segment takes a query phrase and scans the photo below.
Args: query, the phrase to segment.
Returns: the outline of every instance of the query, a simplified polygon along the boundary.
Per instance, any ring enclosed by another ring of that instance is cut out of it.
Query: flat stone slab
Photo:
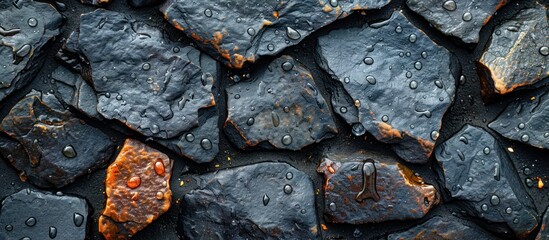
[[[228,102],[228,117],[225,123],[225,131],[231,141],[239,148],[247,148],[258,146],[265,148],[272,148],[298,150],[306,146],[334,136],[338,133],[333,117],[327,103],[320,93],[310,72],[302,65],[289,56],[282,56],[252,75],[250,80],[240,82],[227,88]]]
[[[453,66],[450,61],[450,52],[433,42],[428,36],[413,26],[400,12],[396,12],[387,20],[358,28],[333,30],[329,34],[319,37],[316,51],[318,64],[333,77],[335,86],[332,90],[332,103],[336,112],[352,126],[354,135],[362,135],[367,131],[380,141],[391,144],[395,152],[404,160],[415,163],[426,163],[431,154],[437,138],[443,116],[453,100],[455,91],[455,80],[450,70]]]
[[[537,83],[543,79],[549,77],[549,27],[548,8],[540,4],[536,4],[535,7],[522,10],[508,20],[496,27],[481,57],[478,61],[478,66],[477,70],[480,76],[482,85],[482,95],[488,97],[494,94],[503,95],[521,88],[528,87]]]
[[[496,11],[507,3],[509,0],[475,0],[471,1],[449,0],[408,0],[406,3],[409,8],[424,18],[434,27],[446,35],[456,37],[467,43],[477,43],[479,40],[479,33],[482,27],[487,24]]]
[[[217,125],[218,114],[214,97],[214,83],[217,76],[217,66],[215,61],[192,47],[184,47],[165,38],[161,30],[131,19],[120,13],[99,9],[93,12],[81,15],[80,28],[71,34],[59,56],[62,60],[83,73],[82,77],[90,82],[94,89],[97,100],[96,111],[106,120],[115,120],[124,124],[129,128],[165,145],[177,153],[198,162],[207,162],[212,160],[218,152],[219,132]],[[86,103],[81,107],[85,113],[90,111],[92,102]],[[77,93],[79,88],[75,84],[73,95]],[[81,99],[77,96],[65,97]]]
[[[128,239],[151,223],[170,208],[172,195],[169,184],[172,173],[173,162],[167,155],[136,140],[130,139],[126,139],[125,143],[116,159],[108,168],[105,182],[107,199],[105,209],[103,210],[99,219],[99,232],[107,239]]]
[[[314,190],[309,176],[285,163],[265,162],[206,174],[196,177],[199,187],[185,195],[180,205],[182,209],[179,223],[185,239],[320,239],[320,231],[316,214]]]
[[[4,0],[0,2],[0,67],[0,77],[0,101],[4,99],[13,92],[27,84],[35,77],[45,61],[45,57],[44,52],[51,39],[59,35],[62,24],[62,17],[52,5],[45,3],[28,0]]]
[[[25,189],[4,198],[0,212],[0,239],[12,240],[13,239],[67,239],[82,240],[86,239],[86,233],[88,222],[88,215],[91,209],[88,205],[85,199],[77,197],[60,194],[54,194],[28,189]]]
[[[404,220],[419,219],[426,215],[431,208],[439,203],[439,196],[434,186],[424,183],[422,179],[414,174],[411,169],[399,163],[393,158],[368,152],[360,152],[347,156],[329,156],[324,158],[316,171],[324,175],[324,213],[327,221],[335,223],[343,223],[358,224],[383,222],[393,220]]]
[[[390,0],[321,1],[313,0],[291,1],[274,1],[252,0],[248,1],[230,0],[224,0],[220,2],[187,0],[169,0],[161,10],[168,22],[178,29],[182,31],[189,37],[193,38],[202,49],[226,65],[233,68],[242,68],[246,62],[254,62],[263,56],[272,56],[276,55],[286,48],[297,44],[313,32],[322,27],[347,16],[355,10],[378,9],[388,4]]]
[[[480,218],[490,223],[490,230],[500,232],[508,235],[514,233],[518,237],[522,239],[529,235],[538,225],[538,215],[532,200],[524,188],[505,150],[496,142],[495,138],[483,129],[470,125],[466,125],[457,133],[445,142],[438,146],[435,154],[440,168],[438,173],[442,183],[450,197],[460,203],[468,215]],[[511,229],[511,233],[506,233],[507,229]]]
[[[60,188],[74,182],[76,178],[91,172],[106,164],[110,159],[115,147],[109,136],[98,129],[88,125],[63,107],[53,94],[45,94],[33,90],[13,107],[0,124],[0,130],[4,135],[0,136],[0,153],[7,160],[19,171],[22,180],[28,180],[31,184],[45,188],[55,187]]]
[[[475,225],[474,223],[456,219],[455,217],[446,217],[436,216],[423,223],[405,231],[397,233],[393,233],[388,236],[387,240],[397,240],[420,239],[487,239],[500,239],[495,236]]]
[[[549,88],[539,90],[536,94],[528,95],[530,97],[517,100],[508,105],[506,109],[499,115],[497,119],[490,123],[489,127],[505,137],[517,141],[540,148],[549,149]]]

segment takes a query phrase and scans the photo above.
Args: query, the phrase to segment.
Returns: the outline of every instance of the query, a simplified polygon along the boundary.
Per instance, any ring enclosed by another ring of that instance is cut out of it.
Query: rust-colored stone
[[[127,239],[145,227],[170,208],[172,195],[169,184],[173,162],[167,155],[136,140],[130,139],[126,139],[124,145],[116,159],[109,167],[107,171],[107,176],[105,181],[107,198],[106,206],[99,219],[99,230],[106,239]]]

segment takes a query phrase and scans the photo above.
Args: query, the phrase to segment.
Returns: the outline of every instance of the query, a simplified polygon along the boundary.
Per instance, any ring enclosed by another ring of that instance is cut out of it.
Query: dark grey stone
[[[390,234],[387,239],[390,240],[426,239],[470,239],[485,240],[500,239],[484,230],[473,223],[455,218],[450,216],[445,217],[435,216],[425,222],[412,228],[402,232]]]

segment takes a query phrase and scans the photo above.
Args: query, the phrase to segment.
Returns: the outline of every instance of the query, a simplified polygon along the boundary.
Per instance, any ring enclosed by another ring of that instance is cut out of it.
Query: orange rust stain
[[[335,172],[335,171],[331,165],[329,165],[328,167],[327,165],[327,169],[330,173],[334,174]]]
[[[274,11],[273,13],[273,17],[276,19],[280,18],[279,17],[279,12],[278,11]]]
[[[538,181],[537,187],[539,188],[537,189],[542,189],[544,186],[544,184],[541,178],[539,177],[537,177]]]
[[[130,188],[134,189],[140,186],[141,182],[141,178],[137,176],[133,176],[135,177],[131,177],[127,182],[126,185]]]
[[[395,129],[390,125],[386,123],[382,122],[381,121],[378,125],[379,130],[381,135],[386,138],[398,138],[402,139],[402,136],[400,132],[396,129]]]
[[[328,228],[325,224],[321,224],[321,227],[323,231],[327,231],[328,229]]]
[[[333,10],[333,8],[327,4],[325,5],[324,6],[323,11],[325,12],[329,12]]]
[[[174,27],[179,30],[184,31],[185,29],[174,19],[172,22]],[[167,19],[167,16],[164,17]]]

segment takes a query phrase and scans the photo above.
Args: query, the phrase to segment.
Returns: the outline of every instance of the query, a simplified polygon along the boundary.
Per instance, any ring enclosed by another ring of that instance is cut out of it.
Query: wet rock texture
[[[382,222],[392,220],[405,220],[422,218],[431,208],[439,203],[438,191],[431,185],[425,184],[421,178],[416,176],[410,169],[399,163],[393,158],[368,152],[361,152],[346,156],[330,156],[323,159],[316,171],[324,175],[324,212],[328,221],[335,223],[346,223],[357,224]]]
[[[85,4],[98,6],[107,4],[111,1],[109,0],[78,0],[82,3]]]
[[[523,9],[510,19],[496,27],[484,52],[478,62],[478,69],[482,82],[482,90],[483,96],[488,97],[494,94],[505,94],[520,88],[532,85],[549,76],[549,28],[548,9],[542,5],[538,4],[533,8]]]
[[[131,6],[135,7],[139,7],[139,8],[143,7],[147,7],[157,5],[163,2],[165,0],[128,0],[128,2]]]
[[[310,72],[292,58],[288,56],[282,56],[269,64],[266,68],[262,69],[248,81],[238,83],[227,88],[228,102],[228,117],[225,123],[225,131],[231,141],[240,148],[259,146],[266,148],[272,148],[298,150],[313,143],[332,137],[338,133],[329,107],[317,88]]]
[[[531,97],[522,99],[511,103],[501,114],[496,120],[489,124],[489,127],[505,137],[514,140],[537,147],[542,148],[549,149],[549,88],[543,88]]]
[[[441,126],[442,117],[454,98],[455,88],[455,81],[450,71],[453,67],[450,62],[450,55],[447,50],[431,41],[428,36],[413,26],[400,12],[395,12],[388,20],[359,28],[335,30],[319,38],[317,49],[319,65],[331,75],[334,80],[335,88],[332,95],[332,102],[336,112],[351,124],[355,135],[362,135],[367,131],[380,141],[391,144],[396,153],[405,160],[414,163],[425,163],[431,154]]]
[[[212,160],[218,152],[219,131],[216,129],[218,116],[213,92],[215,87],[213,85],[217,75],[217,66],[215,61],[191,47],[185,47],[164,38],[162,32],[143,23],[132,20],[122,14],[105,10],[98,10],[82,15],[79,30],[72,33],[59,56],[75,69],[83,71],[83,79],[88,78],[97,99],[96,111],[105,119],[118,121],[145,136],[150,137],[181,155],[188,157],[197,162],[207,162]],[[74,94],[79,95],[64,98],[82,99],[85,103],[80,106],[84,112],[90,112],[92,100],[78,94],[80,89],[89,95],[89,88],[81,85],[77,86],[73,84]]]
[[[2,206],[0,212],[0,239],[11,240],[28,239],[67,239],[82,240],[86,239],[86,230],[90,208],[85,200],[81,198],[59,194],[59,195],[27,189],[23,190],[8,196],[2,201]]]
[[[95,170],[106,163],[112,155],[114,148],[114,144],[106,134],[95,128],[88,125],[64,108],[54,95],[46,94],[36,91],[32,91],[15,105],[1,123],[0,129],[3,134],[0,138],[0,152],[4,158],[10,162],[20,173],[21,178],[37,186],[46,188],[53,187],[59,188],[71,183],[78,177]]]
[[[438,147],[436,151],[436,158],[440,167],[439,175],[448,194],[460,203],[467,214],[480,218],[491,223],[489,230],[507,234],[508,228],[520,238],[524,238],[534,230],[538,223],[538,216],[532,200],[523,187],[505,151],[489,133],[478,127],[467,125],[456,134]]]
[[[448,0],[408,0],[406,3],[409,8],[420,15],[436,28],[448,36],[453,36],[459,38],[466,43],[477,43],[479,40],[479,33],[481,29],[490,19],[497,10],[508,2],[508,0],[474,0],[470,1]]]
[[[167,21],[195,40],[204,50],[229,67],[240,68],[247,62],[254,62],[262,56],[272,56],[277,54],[287,47],[295,45],[316,30],[334,21],[345,17],[355,10],[376,9],[388,4],[391,0],[321,1],[313,0],[291,1],[270,1],[256,0],[250,1],[228,0],[215,1],[185,0],[169,0],[162,9]]]
[[[320,231],[316,215],[313,186],[309,176],[285,163],[273,163],[265,162],[224,170],[214,173],[201,175],[197,179],[199,187],[185,195],[181,203],[182,211],[180,221],[184,236],[188,239],[298,239],[320,239]]]
[[[4,99],[11,93],[27,84],[35,77],[45,61],[44,49],[52,38],[60,34],[60,30],[62,23],[61,15],[50,4],[32,1],[33,0],[19,0],[15,1],[5,0],[0,3],[0,66],[2,66],[0,85],[0,101]]]
[[[549,239],[549,231],[548,227],[549,223],[549,211],[546,209],[542,219],[541,222],[541,226],[539,231],[537,235],[536,236],[535,240],[544,240]]]
[[[392,240],[426,239],[448,240],[457,239],[499,239],[492,235],[474,224],[475,223],[461,221],[455,218],[435,216],[427,221],[404,232],[390,234],[387,239]]]
[[[99,230],[106,239],[128,239],[142,229],[155,220],[170,208],[172,194],[169,183],[172,173],[173,161],[164,154],[156,150],[145,145],[137,140],[127,139],[124,145],[116,159],[108,168],[105,182],[107,199],[106,206],[99,219]]]

